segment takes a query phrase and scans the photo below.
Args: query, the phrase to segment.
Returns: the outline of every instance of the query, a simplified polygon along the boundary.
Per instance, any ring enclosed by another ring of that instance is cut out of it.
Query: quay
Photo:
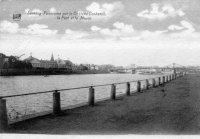
[[[200,76],[191,74],[183,76],[185,74],[180,74],[177,76],[163,76],[165,83],[161,82],[159,77],[158,84],[161,85],[156,87],[154,78],[152,88],[150,88],[147,84],[146,89],[141,91],[140,82],[138,80],[137,93],[130,92],[130,86],[128,82],[127,85],[126,96],[115,96],[115,85],[112,85],[111,90],[111,100],[107,100],[95,103],[94,96],[95,91],[93,87],[89,87],[89,97],[88,106],[83,106],[75,109],[65,110],[60,113],[59,100],[59,93],[55,91],[53,95],[54,101],[54,115],[49,115],[31,119],[10,125],[8,129],[3,132],[10,133],[50,134],[162,134],[191,134],[193,133],[198,134],[200,129],[198,124],[199,118],[199,108],[200,104],[199,99],[199,80]],[[1,99],[1,108],[5,102],[5,99]],[[5,117],[1,109],[1,119]],[[146,79],[146,84],[150,83]]]

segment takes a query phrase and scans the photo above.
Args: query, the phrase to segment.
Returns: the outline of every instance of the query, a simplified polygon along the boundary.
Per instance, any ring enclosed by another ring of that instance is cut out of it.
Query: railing
[[[95,88],[105,86],[111,86],[110,98],[113,100],[117,99],[116,98],[116,86],[121,84],[125,84],[126,86],[125,94],[128,96],[132,95],[131,94],[131,83],[135,83],[137,84],[136,88],[136,92],[140,92],[143,90],[147,90],[151,87],[155,87],[163,84],[170,81],[175,79],[178,77],[184,76],[187,73],[183,72],[179,72],[181,73],[172,74],[154,78],[152,78],[141,80],[137,80],[125,82],[120,82],[109,84],[103,84],[99,85],[87,86],[72,88],[63,89],[53,90],[48,91],[31,93],[21,94],[14,95],[0,96],[0,130],[4,130],[8,128],[9,124],[16,123],[14,122],[9,123],[7,111],[6,99],[16,97],[29,96],[33,95],[42,94],[53,93],[52,113],[55,115],[59,115],[61,112],[61,99],[60,92],[65,91],[82,89],[86,89],[89,88],[88,103],[86,103],[90,106],[94,106],[95,104]],[[145,87],[142,87],[141,83],[144,82],[145,82]],[[158,79],[157,85],[156,82],[156,78]],[[152,82],[152,84],[149,83],[150,79]],[[50,113],[46,113],[43,115],[48,114]],[[162,83],[161,81],[162,79]]]

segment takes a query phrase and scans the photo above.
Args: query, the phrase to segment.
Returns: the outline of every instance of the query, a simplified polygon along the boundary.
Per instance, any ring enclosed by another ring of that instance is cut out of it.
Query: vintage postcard
[[[195,135],[200,134],[200,114],[199,110],[200,102],[200,30],[200,0],[194,0],[0,0],[0,134],[4,134],[55,135]]]

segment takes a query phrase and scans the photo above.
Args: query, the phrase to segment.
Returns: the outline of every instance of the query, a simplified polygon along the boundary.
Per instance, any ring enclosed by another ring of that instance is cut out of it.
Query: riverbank
[[[195,74],[193,75],[189,75],[179,78],[168,83],[163,87],[153,88],[142,93],[136,93],[128,97],[121,97],[114,101],[109,100],[107,101],[97,103],[94,107],[86,106],[66,111],[61,115],[57,117],[51,115],[30,120],[22,122],[12,126],[9,131],[11,133],[20,133],[43,134],[200,134],[200,113],[199,109],[200,105],[199,97],[200,87],[200,74]]]
[[[102,74],[109,73],[108,71],[100,70],[77,70],[61,69],[0,69],[0,76],[18,76],[35,75],[63,75],[80,74]]]

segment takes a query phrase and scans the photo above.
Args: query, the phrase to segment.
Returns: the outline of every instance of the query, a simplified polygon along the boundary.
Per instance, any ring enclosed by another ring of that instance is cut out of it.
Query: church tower
[[[54,58],[53,53],[52,53],[50,61],[54,61]]]

